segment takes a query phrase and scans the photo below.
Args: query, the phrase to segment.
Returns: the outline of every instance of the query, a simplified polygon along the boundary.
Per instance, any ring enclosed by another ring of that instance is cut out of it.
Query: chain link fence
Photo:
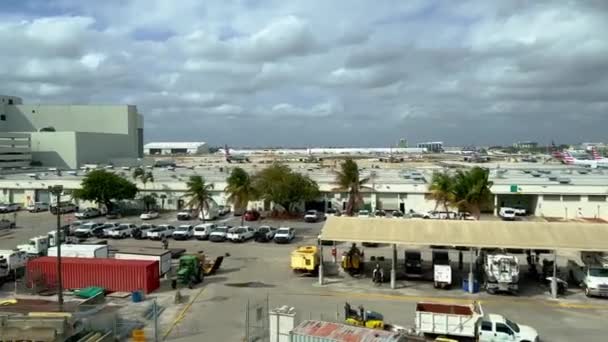
[[[244,342],[269,342],[269,300],[268,296],[262,299],[252,300],[248,300],[245,312],[246,313],[245,320],[245,335]]]

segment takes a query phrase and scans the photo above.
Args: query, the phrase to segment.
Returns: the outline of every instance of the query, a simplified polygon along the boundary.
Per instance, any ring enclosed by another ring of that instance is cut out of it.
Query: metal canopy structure
[[[321,236],[321,240],[357,242],[368,242],[417,246],[441,245],[439,246],[531,249],[593,251],[608,251],[608,224],[576,223],[520,222],[488,221],[442,220],[407,219],[385,218],[329,217],[323,227]]]

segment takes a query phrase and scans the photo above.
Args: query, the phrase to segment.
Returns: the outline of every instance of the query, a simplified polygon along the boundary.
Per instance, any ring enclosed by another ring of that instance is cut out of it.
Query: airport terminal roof
[[[168,149],[172,148],[177,149],[198,148],[207,144],[204,142],[151,142],[144,145],[144,149]]]
[[[329,217],[324,225],[321,236],[323,240],[357,242],[368,242],[417,246],[424,246],[435,245],[442,246],[528,249],[561,250],[592,251],[608,251],[608,224],[528,222],[482,221],[405,219],[385,218]]]

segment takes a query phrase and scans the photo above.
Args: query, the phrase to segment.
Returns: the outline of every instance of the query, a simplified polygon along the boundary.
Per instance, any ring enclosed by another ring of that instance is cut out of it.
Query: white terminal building
[[[208,145],[204,142],[151,142],[144,145],[144,154],[149,155],[162,155],[185,154],[205,154],[209,153]]]
[[[608,170],[576,168],[562,165],[542,165],[517,163],[510,166],[482,164],[491,169],[493,200],[483,211],[496,214],[500,207],[523,207],[531,215],[553,218],[608,219]],[[361,177],[373,176],[363,193],[364,205],[371,210],[379,209],[423,212],[435,209],[435,201],[430,198],[429,185],[433,172],[443,170],[441,166],[433,165],[422,167],[412,163],[402,169],[390,168],[364,168]],[[139,197],[145,194],[156,195],[160,206],[160,198],[165,209],[181,209],[189,199],[185,197],[187,180],[192,175],[200,175],[215,186],[212,191],[214,201],[219,205],[227,205],[227,196],[223,190],[226,185],[226,179],[234,165],[217,162],[202,164],[189,168],[153,168],[154,182],[138,185],[141,191]],[[0,179],[0,202],[14,202],[26,204],[32,201],[45,201],[48,197],[48,186],[62,184],[68,197],[71,190],[79,188],[86,171],[76,170],[58,175],[52,172],[28,170],[21,173],[4,174]],[[300,163],[291,165],[295,171],[308,175],[319,184],[321,195],[316,202],[302,204],[303,208],[344,208],[348,197],[346,193],[336,191],[334,168],[320,168]],[[237,164],[252,174],[260,170],[265,166],[252,163]],[[249,207],[267,210],[272,204],[254,201]],[[116,172],[131,180],[131,171],[115,169],[110,172]],[[132,205],[141,209],[140,204]]]
[[[116,161],[135,160],[143,156],[143,118],[134,105],[62,105],[24,104],[20,97],[0,95],[0,168],[16,168],[29,166],[32,162],[46,167],[77,168],[85,164],[106,163]]]

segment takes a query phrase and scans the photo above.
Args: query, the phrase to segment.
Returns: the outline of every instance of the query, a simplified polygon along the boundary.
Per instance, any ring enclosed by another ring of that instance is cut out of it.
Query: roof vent
[[[569,184],[571,183],[571,179],[569,178],[558,178],[557,181],[561,184]]]
[[[558,179],[558,177],[556,176],[549,176],[548,179],[550,181],[557,181]]]

